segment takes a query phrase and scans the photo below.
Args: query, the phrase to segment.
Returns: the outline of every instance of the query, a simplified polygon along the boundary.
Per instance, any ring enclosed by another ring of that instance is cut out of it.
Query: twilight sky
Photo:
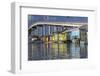
[[[29,26],[36,22],[41,21],[54,22],[78,22],[87,23],[88,21],[88,17],[84,17],[76,16],[57,16],[43,15],[28,15],[28,26]]]

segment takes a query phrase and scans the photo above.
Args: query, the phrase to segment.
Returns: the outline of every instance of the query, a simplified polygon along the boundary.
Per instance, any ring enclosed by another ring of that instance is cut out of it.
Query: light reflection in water
[[[87,45],[82,44],[78,45],[70,43],[66,44],[68,43],[45,43],[39,42],[41,43],[33,43],[29,44],[28,55],[28,60],[44,60],[59,59],[66,59],[81,58],[87,58]]]

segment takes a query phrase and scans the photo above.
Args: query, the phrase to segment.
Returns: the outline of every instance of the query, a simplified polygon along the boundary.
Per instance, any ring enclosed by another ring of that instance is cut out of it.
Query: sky
[[[28,26],[29,26],[36,22],[41,21],[54,22],[77,22],[88,23],[88,17],[84,17],[76,16],[57,16],[43,15],[28,15]]]

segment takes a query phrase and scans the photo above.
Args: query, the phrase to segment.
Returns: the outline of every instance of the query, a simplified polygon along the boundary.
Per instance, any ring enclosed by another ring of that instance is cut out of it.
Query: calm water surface
[[[39,42],[37,43],[30,43],[28,46],[28,60],[46,60],[61,59],[67,59],[82,58],[87,58],[87,45],[82,44],[78,45],[80,44],[68,43],[69,44],[65,43],[45,43]]]

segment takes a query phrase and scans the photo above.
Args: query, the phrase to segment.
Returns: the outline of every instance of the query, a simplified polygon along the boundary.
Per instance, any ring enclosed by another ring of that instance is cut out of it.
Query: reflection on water
[[[87,58],[87,45],[82,44],[78,45],[71,43],[66,44],[68,43],[45,43],[39,42],[37,43],[30,43],[28,47],[28,60],[43,60],[58,59],[66,59],[81,58]]]

